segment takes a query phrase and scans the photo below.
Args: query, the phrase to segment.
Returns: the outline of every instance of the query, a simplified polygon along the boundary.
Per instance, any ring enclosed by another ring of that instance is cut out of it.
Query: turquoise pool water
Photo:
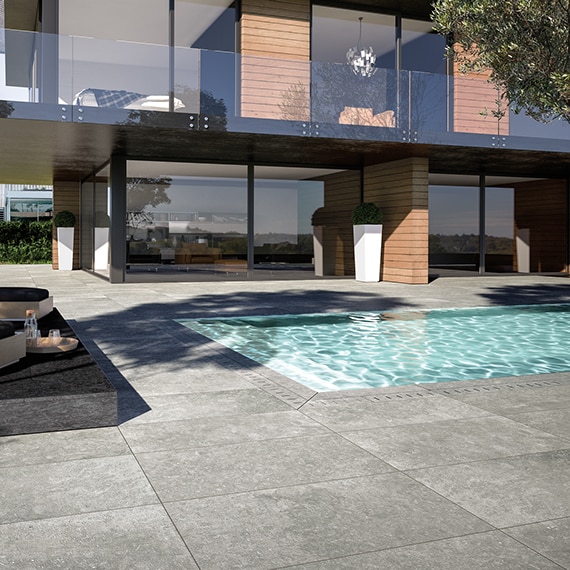
[[[179,320],[181,324],[317,391],[326,391],[452,381],[559,372],[570,370],[570,304],[562,304],[438,310],[323,314]]]

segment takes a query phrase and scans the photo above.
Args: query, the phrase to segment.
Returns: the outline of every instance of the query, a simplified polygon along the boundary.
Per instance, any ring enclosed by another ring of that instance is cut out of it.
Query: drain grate
[[[550,387],[560,386],[564,384],[556,380],[543,380],[545,381],[511,382],[513,383],[483,386],[447,389],[443,388],[437,389],[430,389],[430,391],[438,394],[449,395],[468,393],[481,394],[497,391],[505,391],[521,389],[526,389]]]
[[[546,380],[544,381],[516,382],[505,384],[460,388],[442,388],[438,389],[430,388],[423,391],[415,391],[395,392],[383,394],[376,394],[372,396],[354,396],[327,398],[319,399],[318,397],[307,402],[304,406],[313,407],[324,407],[345,406],[348,402],[355,403],[378,403],[407,401],[412,399],[429,398],[437,395],[452,396],[456,394],[472,393],[476,394],[479,393],[484,394],[499,391],[505,391],[523,389],[533,389],[560,386],[564,385],[564,382],[553,380]]]

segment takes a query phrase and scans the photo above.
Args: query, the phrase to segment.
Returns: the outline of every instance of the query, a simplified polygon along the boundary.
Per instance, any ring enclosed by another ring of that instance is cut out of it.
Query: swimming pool
[[[440,309],[425,311],[406,311],[346,313],[177,320],[183,325],[317,391],[380,387],[560,372],[570,370],[570,304],[553,304],[457,309]]]

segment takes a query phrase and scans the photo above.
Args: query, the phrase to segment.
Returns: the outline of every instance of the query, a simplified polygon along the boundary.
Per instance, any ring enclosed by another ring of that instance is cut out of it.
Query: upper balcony
[[[231,53],[128,42],[7,30],[0,30],[4,32],[4,53],[0,53],[0,118],[32,119],[63,122],[153,126],[193,131],[213,131],[391,142],[567,152],[570,148],[570,126],[561,120],[545,125],[501,107],[497,93],[484,77],[468,77],[379,69],[370,77],[356,76],[348,65],[248,56]]]

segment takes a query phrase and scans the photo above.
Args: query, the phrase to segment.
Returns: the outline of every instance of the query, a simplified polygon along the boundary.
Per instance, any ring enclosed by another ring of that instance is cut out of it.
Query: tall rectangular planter
[[[74,227],[57,227],[58,253],[58,270],[72,270],[73,268]]]
[[[356,280],[364,282],[378,282],[380,279],[380,271],[382,244],[382,225],[371,224],[353,225]]]
[[[110,231],[108,227],[94,227],[94,270],[107,270],[108,266],[109,250],[109,235]]]
[[[315,276],[324,276],[324,269],[323,246],[323,226],[313,226],[313,236],[314,258],[314,266]]]

